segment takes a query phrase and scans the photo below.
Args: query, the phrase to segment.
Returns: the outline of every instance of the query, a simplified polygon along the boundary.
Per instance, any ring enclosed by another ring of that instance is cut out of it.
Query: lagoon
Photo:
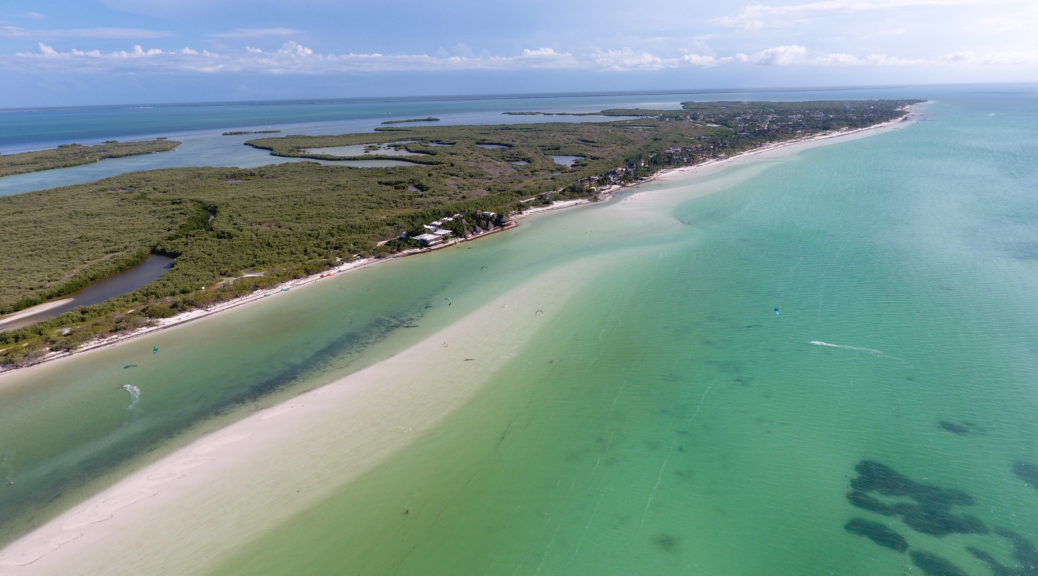
[[[551,155],[553,162],[562,166],[569,167],[573,167],[574,163],[584,158],[581,156],[559,155]]]
[[[277,129],[284,135],[323,135],[374,131],[385,119],[404,119],[431,115],[441,118],[439,125],[526,123],[550,122],[558,118],[539,115],[509,115],[504,112],[535,108],[542,111],[585,114],[611,108],[653,108],[676,109],[686,100],[817,99],[827,94],[830,98],[896,98],[908,93],[898,88],[843,89],[828,93],[813,91],[777,91],[752,92],[680,91],[660,93],[608,93],[409,98],[178,104],[0,110],[0,154],[51,148],[68,143],[95,144],[111,139],[168,137],[183,143],[176,149],[167,153],[108,160],[89,165],[0,178],[0,196],[89,182],[131,171],[190,166],[234,166],[245,168],[307,159],[272,157],[268,152],[242,145],[255,134],[222,135],[226,132]],[[567,122],[591,122],[614,121],[615,117],[583,115],[565,117]]]
[[[408,151],[402,146],[410,142],[395,142],[376,145],[363,145],[365,144],[317,148],[304,149],[303,153],[310,154],[335,156],[344,157],[352,157],[368,155],[391,156],[422,156],[425,154]]]
[[[77,307],[96,304],[133,291],[144,286],[160,277],[173,266],[174,258],[157,255],[149,255],[139,264],[111,277],[86,287],[65,297],[59,302],[45,303],[39,306],[39,312],[27,314],[31,309],[20,312],[7,319],[0,317],[0,329],[7,330],[14,329],[50,318],[54,318]]]

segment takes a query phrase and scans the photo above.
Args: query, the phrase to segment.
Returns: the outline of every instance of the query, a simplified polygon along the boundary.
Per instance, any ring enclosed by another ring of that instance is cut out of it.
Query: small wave
[[[888,358],[903,361],[902,359],[885,353],[879,350],[871,348],[856,346],[835,344],[817,340],[813,340],[808,342],[811,345],[834,348],[867,353],[877,357]]]

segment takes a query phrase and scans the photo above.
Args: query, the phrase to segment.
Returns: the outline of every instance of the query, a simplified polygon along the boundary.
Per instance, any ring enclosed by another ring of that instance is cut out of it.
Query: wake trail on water
[[[122,389],[126,390],[130,395],[131,399],[130,403],[126,409],[132,412],[137,412],[136,407],[140,397],[140,390],[137,386],[130,384],[122,385]]]
[[[877,357],[892,359],[904,362],[906,361],[901,358],[887,354],[879,350],[871,348],[856,346],[835,344],[817,340],[807,342],[812,345],[860,352],[864,352]]]

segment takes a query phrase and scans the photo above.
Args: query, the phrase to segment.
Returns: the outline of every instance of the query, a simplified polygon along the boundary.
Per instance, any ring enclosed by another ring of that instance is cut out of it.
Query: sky
[[[439,95],[929,84],[1038,81],[1038,0],[623,0],[395,0],[388,2],[335,0],[0,0],[0,108],[77,105]]]

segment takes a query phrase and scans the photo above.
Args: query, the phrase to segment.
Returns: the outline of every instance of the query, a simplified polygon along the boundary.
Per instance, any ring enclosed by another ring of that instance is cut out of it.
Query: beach
[[[70,298],[66,298],[37,305],[23,310],[19,312],[0,317],[0,330],[18,326],[18,321],[38,313],[44,312],[64,305],[74,300]]]
[[[7,574],[100,573],[203,574],[213,569],[229,551],[236,549],[364,475],[432,430],[494,380],[553,317],[603,272],[652,258],[652,252],[638,247],[621,253],[582,259],[535,276],[392,357],[279,405],[257,412],[134,473],[0,551],[0,565]],[[640,204],[654,194],[652,186],[677,181],[690,183],[757,160],[774,160],[798,154],[801,150],[881,131],[877,129],[774,146],[699,166],[669,171],[642,185],[647,191],[628,194],[614,209],[628,214],[618,221],[641,214]],[[147,331],[163,330],[205,317],[219,323],[215,313],[262,301],[275,302],[282,289],[297,290],[328,278],[328,272],[223,304],[169,319]],[[344,265],[334,273],[370,266],[371,260]],[[116,340],[92,343],[92,349],[113,346]],[[409,502],[399,502],[400,515],[410,515]],[[138,338],[150,332],[139,332],[122,339]]]
[[[103,573],[112,574],[195,574],[213,568],[204,562],[246,541],[368,471],[443,420],[512,359],[522,343],[531,340],[556,310],[580,290],[583,278],[593,277],[592,269],[603,262],[587,262],[528,282],[407,350],[375,366],[237,422],[129,476],[111,488],[72,509],[0,553],[0,566],[6,574]],[[415,374],[437,374],[434,378],[416,379]],[[549,309],[540,308],[550,292]],[[400,513],[407,513],[406,502],[400,503]],[[509,330],[494,329],[504,323]],[[277,467],[263,466],[273,460]]]

